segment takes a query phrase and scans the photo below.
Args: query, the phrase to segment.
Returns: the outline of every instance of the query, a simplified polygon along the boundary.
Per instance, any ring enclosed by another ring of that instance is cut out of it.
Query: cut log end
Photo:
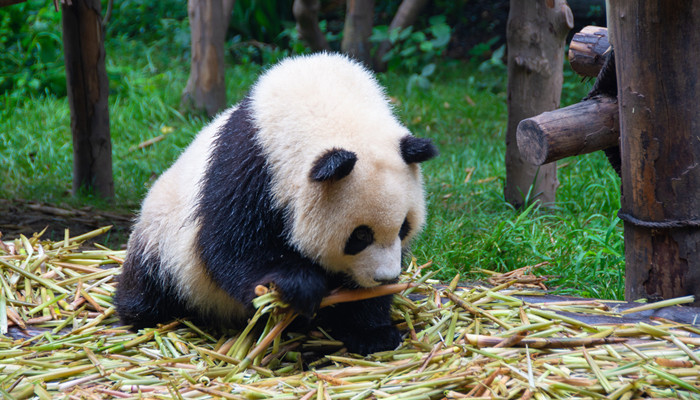
[[[526,161],[534,165],[543,165],[549,152],[548,145],[545,132],[535,120],[529,118],[521,121],[518,125],[516,136],[519,149],[522,156]]]
[[[571,67],[577,74],[587,77],[596,77],[603,65],[605,60],[604,54],[610,47],[607,30],[605,27],[587,26],[574,35],[570,44],[568,56]]]

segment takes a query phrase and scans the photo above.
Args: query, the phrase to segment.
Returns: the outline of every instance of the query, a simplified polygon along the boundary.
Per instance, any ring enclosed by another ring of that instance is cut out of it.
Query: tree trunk
[[[342,52],[345,53],[363,63],[367,66],[371,66],[371,62],[369,38],[371,34],[373,25],[374,4],[374,0],[348,0],[344,29],[344,33],[341,45]]]
[[[71,115],[71,125],[74,163],[73,178],[73,194],[84,189],[108,200],[114,197],[114,186],[112,168],[111,142],[109,124],[108,93],[108,80],[106,72],[101,13],[101,4],[99,0],[73,0],[71,5],[62,4],[62,25],[67,84],[67,91]]]
[[[181,107],[197,112],[205,111],[208,116],[213,116],[225,107],[226,103],[225,71],[224,58],[224,46],[226,29],[230,15],[224,16],[224,5],[222,0],[188,0],[188,14],[191,32],[191,67],[189,79],[181,97]]]
[[[523,206],[526,200],[536,199],[544,204],[554,203],[558,181],[556,175],[556,165],[552,163],[537,167],[524,160],[520,154],[517,144],[516,133],[519,122],[524,119],[555,109],[559,106],[563,76],[563,65],[565,37],[573,25],[573,15],[564,0],[551,0],[552,6],[547,6],[548,0],[511,0],[507,29],[508,61],[508,123],[506,137],[506,180],[504,192],[505,200],[517,207]]]
[[[297,22],[297,29],[303,39],[307,42],[309,46],[314,52],[329,50],[331,49],[324,35],[319,26],[318,15],[320,7],[320,0],[295,0],[293,4],[293,13]]]
[[[623,194],[619,216],[624,222],[626,273],[625,297],[629,300],[641,298],[656,299],[695,294],[695,305],[700,305],[700,166],[700,141],[697,134],[700,129],[698,70],[700,62],[700,29],[700,0],[679,2],[618,0],[609,2],[608,18],[611,41],[614,45],[620,114]]]
[[[396,29],[404,29],[414,24],[420,12],[428,2],[428,0],[403,0],[400,5],[396,14],[392,20],[389,27],[389,32],[390,32]],[[374,58],[374,66],[376,71],[385,72],[388,64],[382,60],[385,54],[390,50],[392,45],[388,39],[380,43]]]

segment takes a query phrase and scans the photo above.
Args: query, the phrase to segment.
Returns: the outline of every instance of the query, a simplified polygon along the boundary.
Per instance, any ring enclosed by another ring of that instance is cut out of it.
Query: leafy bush
[[[227,41],[226,48],[233,58],[235,63],[240,64],[254,63],[260,65],[267,65],[272,64],[287,56],[310,53],[310,51],[300,36],[295,23],[286,21],[284,24],[285,28],[277,37],[273,43],[263,43],[254,39],[246,41],[242,35],[238,34]],[[325,21],[321,21],[319,25],[324,32],[325,30]],[[331,37],[328,33],[326,37]]]
[[[110,37],[123,36],[133,39],[137,38],[142,41],[158,40],[167,37],[171,38],[174,32],[173,25],[178,26],[178,22],[187,22],[187,3],[176,0],[151,1],[147,0],[122,0],[114,2],[112,13],[106,25],[106,37],[108,41]],[[106,11],[106,5],[103,9],[103,16]]]
[[[148,48],[157,48],[159,54],[172,60],[172,54],[178,54],[181,61],[189,59],[190,49],[190,33],[186,2],[175,0],[150,1],[144,0],[123,0],[115,1],[110,18],[105,24],[105,46],[114,52],[133,51],[130,47],[141,44],[147,44],[144,56],[149,57],[155,56]],[[106,6],[103,6],[103,15],[106,14]],[[110,51],[106,54],[109,60]]]
[[[0,92],[8,94],[17,101],[30,96],[50,93],[59,96],[65,95],[66,91],[64,62],[62,52],[61,29],[61,18],[60,13],[47,6],[45,1],[34,0],[28,2],[5,7],[0,15],[0,52]]]
[[[253,39],[263,43],[274,43],[276,44],[285,28],[285,24],[289,22],[294,22],[294,18],[292,14],[292,1],[276,1],[236,0],[229,25],[229,36],[239,35],[245,40]]]
[[[408,84],[410,89],[415,86],[425,89],[430,87],[430,76],[435,72],[435,62],[444,55],[451,36],[451,28],[446,24],[444,15],[438,15],[430,18],[428,27],[423,30],[416,30],[411,26],[403,30],[399,29],[389,30],[386,25],[374,27],[370,42],[379,43],[387,40],[392,44],[392,48],[383,57],[383,61],[387,62],[388,69],[411,73]]]

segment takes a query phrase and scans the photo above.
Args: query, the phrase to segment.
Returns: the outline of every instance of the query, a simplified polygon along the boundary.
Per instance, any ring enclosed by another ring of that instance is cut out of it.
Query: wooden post
[[[67,91],[71,114],[71,125],[74,163],[73,178],[73,190],[75,194],[82,187],[104,198],[114,198],[114,192],[108,102],[108,81],[106,72],[101,13],[101,4],[99,0],[73,0],[70,4],[62,3],[62,18],[64,53],[67,81]]]
[[[560,99],[563,76],[563,65],[565,38],[568,32],[573,26],[573,17],[565,0],[511,0],[507,28],[508,60],[508,123],[506,135],[506,177],[504,196],[507,201],[517,207],[523,206],[529,192],[531,200],[536,198],[544,204],[554,203],[558,183],[555,163],[540,166],[534,166],[523,159],[518,148],[516,136],[517,127],[520,121],[538,114],[558,108]]]
[[[694,294],[696,305],[700,304],[700,136],[700,82],[699,78],[700,52],[700,0],[690,0],[681,2],[618,0],[609,2],[608,17],[609,33],[615,50],[621,127],[622,173],[623,192],[620,217],[624,222],[626,268],[626,299],[631,300],[639,298],[659,299]]]

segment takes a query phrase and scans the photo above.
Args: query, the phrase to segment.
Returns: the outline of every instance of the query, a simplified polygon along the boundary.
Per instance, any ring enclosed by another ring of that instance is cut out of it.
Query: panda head
[[[319,54],[285,60],[262,76],[251,93],[252,114],[258,131],[257,140],[266,157],[271,174],[271,190],[275,206],[285,211],[287,241],[302,254],[318,263],[330,272],[346,274],[358,286],[369,287],[397,279],[400,273],[402,253],[412,238],[420,231],[425,220],[425,209],[422,179],[419,164],[437,155],[437,151],[430,140],[413,136],[394,116],[387,97],[371,73],[359,64],[341,55]]]
[[[400,274],[402,253],[410,241],[421,229],[425,219],[425,210],[420,172],[417,164],[438,154],[429,140],[407,135],[400,139],[398,149],[401,161],[388,158],[362,160],[355,152],[340,148],[333,148],[318,156],[309,172],[309,181],[319,189],[314,208],[305,210],[311,214],[300,225],[316,230],[315,236],[318,244],[309,247],[317,256],[321,264],[329,270],[347,274],[360,286],[368,287],[395,280]]]

